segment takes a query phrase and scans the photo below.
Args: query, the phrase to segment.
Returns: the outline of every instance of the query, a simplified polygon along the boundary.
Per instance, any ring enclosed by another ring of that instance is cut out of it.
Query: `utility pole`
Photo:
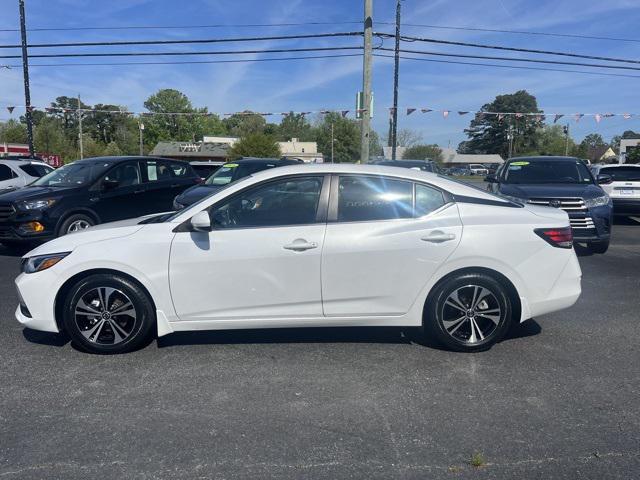
[[[372,57],[372,21],[373,0],[365,0],[364,9],[364,43],[363,66],[363,92],[362,96],[363,100],[362,108],[361,131],[361,156],[360,163],[367,163],[369,160],[369,155],[371,108],[371,79]]]
[[[564,128],[565,138],[565,156],[568,156],[569,142],[569,123],[567,123]]]
[[[143,137],[144,125],[140,120],[139,125],[139,152],[140,156],[144,156],[143,141]]]
[[[25,116],[27,127],[27,135],[30,154],[31,156],[35,155],[33,139],[33,123],[31,103],[28,62],[27,41],[26,26],[25,9],[24,0],[19,0],[19,13],[20,17],[21,39],[24,84],[25,98],[25,105],[26,109]]]
[[[332,120],[331,125],[331,163],[334,163],[334,141],[335,143],[334,136],[334,124]]]
[[[401,0],[397,0],[396,7],[396,26],[395,39],[394,70],[393,102],[392,116],[393,118],[392,141],[392,160],[396,160],[397,140],[397,130],[398,108],[398,88],[399,70],[400,30],[401,8]]]
[[[77,114],[79,125],[79,131],[78,135],[79,137],[79,141],[80,159],[84,159],[83,140],[83,127],[82,123],[83,119],[83,114],[81,108],[81,102],[80,95],[78,95],[78,99]]]

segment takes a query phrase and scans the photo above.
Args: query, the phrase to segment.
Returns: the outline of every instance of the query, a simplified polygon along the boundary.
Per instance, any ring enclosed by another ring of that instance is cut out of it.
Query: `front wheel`
[[[472,352],[486,350],[503,338],[511,323],[512,306],[508,293],[502,284],[489,275],[476,273],[453,276],[440,283],[430,295],[426,306],[424,322],[426,333],[431,335],[442,344],[453,350],[467,352]]]
[[[95,225],[94,219],[87,215],[83,214],[73,214],[62,222],[59,229],[59,236],[65,235],[83,230]]]
[[[151,300],[143,289],[129,279],[115,275],[103,274],[96,274],[83,279],[72,286],[65,300],[63,321],[66,330],[76,345],[89,352],[106,354],[127,352],[140,347],[151,337],[155,320],[155,310]]]
[[[601,254],[602,254],[606,253],[609,247],[610,242],[611,241],[607,240],[606,241],[598,242],[591,242],[587,244],[587,245],[589,249],[592,253]]]

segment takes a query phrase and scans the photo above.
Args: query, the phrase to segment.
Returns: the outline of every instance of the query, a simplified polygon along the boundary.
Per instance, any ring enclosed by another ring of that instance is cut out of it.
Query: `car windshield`
[[[612,177],[613,181],[640,181],[640,166],[634,167],[631,166],[627,167],[606,167],[601,169],[599,173],[608,175]]]
[[[227,185],[233,181],[247,176],[259,171],[275,167],[277,164],[269,163],[247,163],[243,164],[239,163],[230,163],[224,165],[212,175],[206,179],[204,183],[207,185],[222,186]]]
[[[36,186],[59,187],[75,187],[88,185],[94,181],[114,164],[107,162],[78,162],[69,164],[52,171],[30,184]]]
[[[504,171],[504,183],[511,184],[584,184],[593,183],[593,179],[586,165],[581,160],[577,159],[573,161],[541,160],[527,161],[529,160],[516,160],[509,162]]]

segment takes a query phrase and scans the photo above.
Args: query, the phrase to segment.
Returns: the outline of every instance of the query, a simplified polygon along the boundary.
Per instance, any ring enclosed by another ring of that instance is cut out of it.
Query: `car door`
[[[208,209],[213,227],[211,232],[177,232],[171,247],[169,275],[172,298],[179,318],[184,321],[264,319],[322,317],[320,278],[321,255],[326,225],[326,209],[329,181],[322,175],[304,175],[277,179],[254,185],[219,202]]]
[[[143,215],[142,201],[145,191],[142,181],[140,169],[137,161],[130,161],[117,164],[111,169],[92,187],[90,195],[90,207],[96,212],[103,223],[137,217]]]
[[[462,227],[457,206],[449,200],[448,194],[432,186],[379,176],[341,175],[333,178],[328,221],[322,257],[322,276],[323,310],[326,316],[399,315],[407,312],[435,271],[454,251],[461,239]]]
[[[140,161],[146,189],[145,194],[141,200],[144,214],[159,213],[173,210],[173,199],[188,187],[196,184],[195,175],[186,176],[191,171],[189,167],[179,170],[176,165],[176,169],[182,176],[177,175],[173,167],[174,163],[179,163],[153,158]]]

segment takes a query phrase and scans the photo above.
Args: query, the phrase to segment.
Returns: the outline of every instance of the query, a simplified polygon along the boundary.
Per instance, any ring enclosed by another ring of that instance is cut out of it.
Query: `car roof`
[[[595,165],[593,166],[601,169],[606,168],[627,167],[629,167],[640,168],[640,164],[630,164],[624,163],[626,164],[613,164]]]
[[[583,161],[577,157],[561,156],[524,156],[522,157],[513,157],[508,159],[507,161],[527,161],[531,162],[540,161],[549,161],[568,162]]]
[[[148,156],[104,156],[102,157],[95,157],[87,158],[79,160],[76,160],[72,163],[112,163],[114,164],[126,161],[133,160],[162,160],[176,162],[189,163],[183,160],[167,158],[162,157]]]
[[[226,163],[255,164],[264,164],[268,163],[271,164],[273,163],[281,165],[296,165],[302,163],[298,160],[286,159],[268,158],[248,157],[244,157],[235,161],[226,162]]]
[[[0,163],[15,165],[26,165],[30,164],[50,166],[47,163],[40,159],[29,157],[25,157],[24,159],[12,158],[7,159],[7,158],[0,157]]]

